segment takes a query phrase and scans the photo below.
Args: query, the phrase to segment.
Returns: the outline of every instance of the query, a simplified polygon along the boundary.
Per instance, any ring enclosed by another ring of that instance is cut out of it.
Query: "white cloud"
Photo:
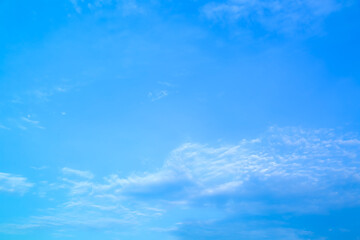
[[[72,4],[76,12],[80,14],[82,11],[82,10],[78,3],[78,0],[70,0],[70,1]]]
[[[203,7],[203,11],[206,17],[218,21],[224,20],[229,21],[242,21],[245,25],[254,23],[259,23],[269,30],[273,30],[277,31],[290,33],[298,30],[303,31],[307,29],[313,30],[325,17],[339,9],[341,5],[338,1],[334,0],[272,0],[268,1],[258,0],[226,0],[228,1],[212,2],[207,4]]]
[[[159,90],[161,91],[150,92],[149,91],[148,96],[151,100],[152,101],[156,101],[161,99],[167,96],[169,95],[167,94],[169,94],[167,90]]]
[[[22,194],[28,191],[34,184],[30,183],[27,179],[27,178],[21,176],[15,175],[8,173],[1,173],[0,171],[0,191],[13,192]]]
[[[31,121],[30,116],[26,117],[22,117],[21,119],[26,122],[34,125],[37,125],[41,122],[33,120],[32,119]]]
[[[135,224],[139,226],[150,219],[166,217],[175,209],[191,209],[200,206],[209,210],[218,209],[224,214],[244,213],[252,215],[267,212],[312,213],[337,207],[360,205],[360,164],[358,160],[360,151],[360,142],[356,135],[342,134],[330,129],[306,130],[299,128],[271,128],[265,133],[256,139],[244,139],[234,145],[214,146],[192,143],[183,144],[172,152],[161,168],[151,172],[121,177],[115,174],[105,177],[100,181],[96,180],[91,172],[65,168],[61,170],[63,176],[54,191],[64,190],[68,193],[63,196],[64,201],[53,210],[49,210],[46,214],[32,218],[26,226],[36,226],[55,227],[60,226],[109,228]]]
[[[200,144],[188,143],[174,150],[162,168],[155,172],[121,178],[115,175],[106,179],[107,183],[94,187],[93,191],[113,191],[120,196],[134,198],[140,202],[142,198],[147,199],[161,199],[169,201],[180,200],[191,202],[207,201],[207,197],[225,196],[229,199],[260,193],[279,198],[286,196],[295,198],[301,196],[305,200],[318,195],[320,201],[314,204],[321,208],[331,207],[332,204],[356,204],[360,203],[356,198],[360,196],[360,192],[355,188],[351,190],[342,190],[347,181],[360,186],[360,163],[356,161],[360,152],[360,141],[354,137],[338,134],[333,130],[305,130],[297,128],[272,128],[260,138],[241,141],[235,145],[212,147]],[[346,198],[337,198],[338,194],[342,194]]]
[[[42,101],[50,101],[51,97],[52,97],[57,94],[69,92],[68,91],[73,87],[69,86],[56,86],[52,87],[45,87],[37,89],[34,90],[29,92],[29,96],[33,96]]]
[[[138,4],[135,0],[92,0],[88,1],[80,0],[70,0],[76,12],[79,14],[85,13],[89,11],[94,11],[102,9],[109,6],[113,6],[115,10],[120,10],[123,16],[125,16],[135,14],[143,13],[144,11],[143,7]]]
[[[84,171],[73,169],[67,167],[63,167],[65,168],[61,168],[63,169],[61,170],[63,174],[68,175],[77,176],[82,178],[91,179],[94,177],[92,173],[88,171]]]
[[[16,114],[17,116],[8,115],[6,119],[0,119],[2,123],[0,123],[0,129],[10,130],[13,129],[27,130],[32,128],[45,129],[45,128],[38,119],[37,113],[18,116],[19,112],[19,106],[23,109],[22,113],[26,109],[32,109],[34,104],[36,105],[40,102],[47,102],[51,101],[52,97],[58,94],[63,94],[76,87],[78,84],[71,84],[73,85],[59,83],[50,87],[39,87],[35,89],[29,89],[18,93],[13,95],[12,98],[7,100],[7,107],[9,111]],[[66,113],[62,111],[61,115],[66,115]]]
[[[41,129],[45,129],[44,127],[40,125],[40,121],[36,120],[33,120],[31,115],[27,115],[26,117],[21,117],[21,121],[27,125],[28,126],[36,127],[37,128]],[[27,127],[22,125],[23,124],[19,124],[18,127],[23,130],[27,130]]]
[[[138,201],[145,199],[163,199],[169,201],[179,200],[184,201],[192,201],[209,196],[223,195],[236,196],[250,194],[257,191],[263,191],[271,195],[286,195],[290,196],[320,194],[330,195],[336,191],[342,191],[339,183],[347,180],[360,185],[360,165],[356,160],[360,152],[360,141],[354,137],[336,134],[334,130],[305,130],[297,128],[272,128],[260,138],[241,141],[235,145],[212,147],[206,145],[187,143],[174,150],[161,169],[150,173],[134,174],[125,178],[121,178],[117,175],[112,175],[105,177],[102,183],[90,181],[93,177],[91,173],[67,168],[63,168],[63,173],[77,175],[88,180],[65,180],[73,194],[86,194],[99,195],[110,194],[119,198],[131,197]],[[262,185],[255,189],[251,189],[254,184]],[[360,194],[357,190],[346,194]],[[322,200],[329,202],[327,198]]]
[[[100,209],[106,209],[119,204],[124,206],[125,202],[130,201],[129,209],[137,209],[156,202],[164,204],[160,208],[181,202],[190,208],[192,204],[207,204],[219,198],[223,199],[225,206],[229,200],[234,207],[240,204],[249,206],[253,204],[250,200],[246,204],[240,199],[260,194],[279,199],[285,197],[292,200],[286,205],[274,203],[270,205],[264,200],[255,199],[258,209],[277,209],[281,211],[309,211],[330,208],[334,205],[346,205],[359,204],[360,191],[355,187],[360,185],[360,163],[355,160],[359,157],[360,149],[360,142],[355,136],[338,134],[333,130],[306,130],[298,128],[272,128],[261,137],[254,139],[244,139],[234,145],[213,147],[201,144],[187,143],[174,150],[161,168],[156,171],[140,174],[135,174],[122,178],[115,174],[103,178],[103,181],[94,181],[92,173],[66,168],[61,170],[66,175],[80,178],[63,178],[63,188],[69,191],[71,198],[71,202],[81,202],[85,199],[92,206],[96,206]],[[344,186],[348,183],[354,187],[350,189]],[[306,202],[306,206],[298,206]],[[311,201],[316,196],[317,201]]]

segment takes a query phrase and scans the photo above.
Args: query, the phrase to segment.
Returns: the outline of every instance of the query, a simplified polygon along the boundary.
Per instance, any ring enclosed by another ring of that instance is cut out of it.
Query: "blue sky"
[[[360,46],[360,4],[352,0],[196,0],[175,1],[169,0],[55,0],[16,1],[2,0],[0,7],[0,239],[12,240],[87,239],[121,240],[162,239],[166,240],[211,239],[240,240],[281,239],[360,239],[359,223],[360,205]]]

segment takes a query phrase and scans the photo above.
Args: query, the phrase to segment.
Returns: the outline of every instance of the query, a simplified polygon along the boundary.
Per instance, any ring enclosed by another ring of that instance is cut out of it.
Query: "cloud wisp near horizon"
[[[45,211],[45,215],[32,216],[25,222],[2,225],[1,229],[11,228],[18,231],[40,228],[76,228],[88,227],[95,229],[106,229],[119,232],[124,228],[138,228],[148,222],[165,220],[168,224],[167,229],[162,229],[162,225],[151,224],[148,230],[153,229],[172,234],[199,234],[200,239],[213,231],[216,237],[240,234],[246,236],[251,236],[256,224],[242,225],[247,218],[277,214],[287,214],[291,217],[297,215],[326,214],[330,209],[359,207],[360,165],[357,159],[360,152],[360,139],[356,135],[330,129],[306,129],[292,127],[284,128],[273,127],[257,138],[253,139],[243,139],[235,145],[212,146],[193,143],[186,143],[172,151],[162,167],[149,172],[135,173],[123,178],[117,174],[106,175],[100,180],[90,172],[65,167],[61,169],[57,182],[37,183],[47,188],[46,192],[60,191],[65,201]],[[292,236],[297,239],[313,234],[310,230],[304,231],[288,224],[281,224],[264,221],[258,226],[261,233],[269,237],[276,232],[280,239]],[[22,192],[33,186],[25,178],[13,177],[8,174],[2,174],[12,181],[12,188]],[[188,215],[171,217],[179,208],[186,212],[207,211],[212,220]],[[241,230],[227,226],[226,233],[217,232],[224,228],[224,221],[234,218],[230,226],[241,224]],[[195,229],[208,225],[208,229],[202,233]],[[4,190],[9,183],[0,185]],[[263,223],[268,227],[262,230]]]

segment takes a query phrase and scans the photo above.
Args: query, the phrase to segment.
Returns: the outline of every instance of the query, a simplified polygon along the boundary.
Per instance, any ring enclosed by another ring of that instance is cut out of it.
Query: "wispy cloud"
[[[144,12],[144,8],[137,3],[137,1],[133,0],[92,0],[88,1],[78,0],[70,0],[75,10],[78,14],[82,14],[87,12],[90,11],[94,11],[106,8],[107,7],[112,6],[115,10],[120,10],[124,17],[125,16],[135,14],[143,13]]]
[[[167,94],[169,94],[167,90],[161,90],[159,91],[150,92],[149,91],[148,96],[151,100],[152,101],[156,101],[161,99],[167,96],[169,95]]]
[[[27,129],[27,127],[23,125],[26,124],[28,126],[30,126],[35,127],[40,129],[44,129],[44,127],[40,125],[40,121],[36,120],[33,120],[31,115],[27,115],[26,117],[21,117],[21,122],[23,122],[19,124],[19,128],[25,130]]]
[[[334,0],[302,0],[298,1],[274,0],[267,1],[257,0],[229,0],[208,3],[203,8],[203,12],[207,18],[217,21],[242,21],[243,26],[254,23],[258,24],[259,23],[264,27],[269,30],[291,33],[295,31],[306,31],[306,29],[314,30],[314,28],[318,26],[325,17],[341,8],[341,2]]]
[[[306,130],[295,128],[271,128],[263,137],[250,140],[242,140],[239,144],[217,147],[212,147],[205,145],[190,143],[185,144],[172,152],[171,156],[160,170],[156,172],[122,178],[115,175],[107,178],[107,187],[102,189],[113,189],[117,194],[134,198],[138,200],[142,198],[147,199],[181,200],[198,204],[213,201],[220,197],[237,202],[241,197],[255,195],[259,193],[280,199],[285,196],[292,199],[284,209],[282,204],[269,206],[264,200],[264,207],[277,207],[282,211],[311,211],[317,208],[327,208],[334,204],[358,204],[360,201],[356,200],[360,193],[355,186],[360,186],[360,165],[356,160],[360,152],[360,145],[357,139],[350,136],[339,136],[332,130]],[[299,195],[303,202],[308,201],[307,207],[299,207]],[[351,191],[343,185],[351,182]],[[319,198],[317,202],[311,202],[315,195]],[[342,197],[338,198],[339,193]]]
[[[33,90],[28,93],[31,96],[33,96],[40,100],[45,101],[49,101],[51,97],[52,97],[57,94],[64,93],[66,93],[72,87],[70,86],[52,86],[54,87],[46,88],[40,88]]]
[[[298,128],[279,128],[273,127],[257,138],[240,140],[237,144],[217,146],[193,143],[186,143],[171,152],[170,156],[159,170],[123,177],[113,174],[97,180],[91,172],[65,168],[61,170],[62,176],[57,189],[67,191],[63,202],[54,209],[43,215],[34,217],[26,225],[51,227],[62,226],[85,226],[101,228],[110,228],[115,225],[119,227],[127,225],[140,225],[150,219],[167,217],[178,208],[194,210],[200,207],[210,212],[214,211],[221,212],[221,217],[214,218],[214,223],[202,221],[188,225],[169,225],[168,229],[175,234],[186,234],[190,227],[199,225],[197,229],[205,229],[197,232],[200,238],[210,229],[214,229],[215,236],[227,230],[221,219],[226,219],[232,216],[245,215],[256,216],[260,214],[278,213],[295,214],[315,213],[334,208],[360,205],[360,164],[358,160],[360,152],[360,141],[356,135],[340,133],[330,129],[309,130]],[[281,239],[302,239],[308,233],[274,224],[262,230],[262,234],[268,236],[273,234]],[[249,235],[254,234],[251,226],[242,225],[237,234]],[[178,217],[177,221],[182,221],[182,217]],[[230,224],[238,224],[237,220]]]
[[[46,129],[40,122],[37,117],[37,114],[33,112],[34,106],[45,104],[51,101],[54,96],[59,94],[63,94],[76,87],[78,85],[74,84],[64,83],[65,80],[51,86],[45,86],[28,89],[24,90],[13,95],[10,99],[6,100],[6,107],[7,113],[6,118],[1,119],[0,129],[7,129],[5,130],[16,129],[27,130],[33,128]],[[31,110],[31,114],[23,115],[24,112],[30,112]],[[61,115],[66,115],[66,113],[62,111]]]
[[[111,194],[118,197],[132,197],[138,200],[151,198],[169,200],[189,200],[204,199],[219,195],[225,195],[229,197],[250,194],[254,191],[265,192],[271,195],[286,195],[291,196],[321,194],[330,195],[334,191],[341,190],[340,180],[345,180],[360,184],[359,163],[355,162],[360,152],[360,141],[353,136],[338,135],[332,130],[305,130],[297,128],[271,128],[264,136],[254,139],[243,139],[238,144],[216,147],[192,143],[187,143],[174,150],[161,169],[152,173],[135,174],[125,178],[121,178],[115,174],[104,178],[104,183],[80,180],[71,182],[70,189],[83,189],[82,193],[93,194]],[[92,173],[64,168],[63,173],[76,175],[91,179]],[[359,191],[351,191],[343,194],[359,194]],[[254,183],[263,186],[253,190]],[[324,199],[328,203],[332,202],[328,198]],[[179,199],[179,193],[183,199]],[[346,200],[353,200],[353,197]]]
[[[29,118],[30,116],[26,117],[22,117],[21,119],[26,122],[34,125],[38,125],[39,123],[39,121],[33,120],[32,120]]]
[[[27,178],[20,176],[8,173],[1,173],[0,171],[0,191],[11,192],[18,193],[22,194],[28,191],[34,184],[28,181]]]
[[[62,169],[62,173],[66,175],[70,175],[77,176],[83,178],[92,179],[94,177],[92,173],[91,172],[78,170],[65,167],[63,168]]]

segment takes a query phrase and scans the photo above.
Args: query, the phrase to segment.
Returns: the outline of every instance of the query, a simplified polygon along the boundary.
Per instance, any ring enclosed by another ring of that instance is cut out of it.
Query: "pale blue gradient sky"
[[[180,239],[359,239],[360,179],[360,67],[360,6],[356,1],[322,0],[287,1],[283,0],[174,1],[96,0],[13,1],[0,1],[0,167],[0,239],[14,240],[85,239]]]

